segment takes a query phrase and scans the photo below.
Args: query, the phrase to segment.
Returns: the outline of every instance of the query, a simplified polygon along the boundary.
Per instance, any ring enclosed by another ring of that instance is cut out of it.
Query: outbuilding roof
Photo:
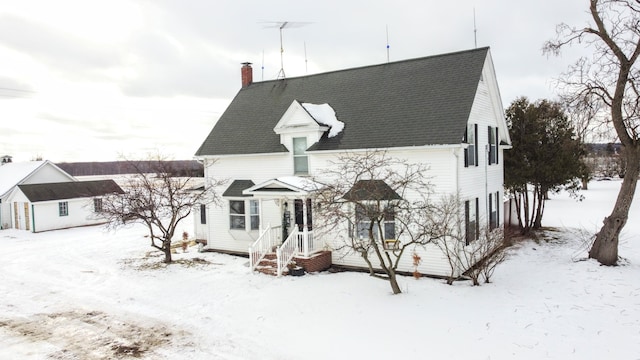
[[[19,188],[31,202],[35,202],[70,199],[77,198],[86,198],[106,195],[116,193],[123,193],[123,190],[112,180],[98,180],[94,181],[85,181],[38,184],[32,184],[18,185]]]
[[[335,111],[337,119],[345,124],[343,131],[331,138],[326,134],[308,150],[336,150],[403,147],[461,143],[464,132],[489,50],[487,47],[465,51],[306,76],[254,83],[241,89],[197,151],[195,156],[270,153],[287,151],[273,129],[292,102],[297,99],[300,103],[329,104]]]

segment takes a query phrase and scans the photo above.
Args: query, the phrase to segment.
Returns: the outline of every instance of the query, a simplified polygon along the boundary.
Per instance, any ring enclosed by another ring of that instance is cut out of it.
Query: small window
[[[95,213],[99,213],[102,212],[103,208],[102,198],[94,198],[94,211]]]
[[[294,166],[294,170],[295,174],[309,174],[308,163],[308,157],[306,153],[307,147],[307,141],[306,137],[298,137],[293,139],[293,150]]]
[[[466,241],[466,245],[468,245],[479,238],[478,208],[479,202],[477,197],[475,200],[465,201],[465,220],[466,236],[465,234]]]
[[[200,224],[206,224],[206,206],[205,204],[201,204],[200,207]]]
[[[245,230],[245,205],[244,201],[236,201],[232,200],[228,203],[230,203],[230,229]]]
[[[468,145],[464,152],[465,167],[478,166],[478,162],[477,133],[477,124],[470,124],[467,128],[464,135],[463,142]]]
[[[490,165],[498,163],[498,128],[489,126],[488,128],[489,150],[489,155],[488,164]]]
[[[259,201],[255,200],[250,200],[250,222],[251,230],[259,230],[260,226],[260,218]]]
[[[68,216],[68,202],[64,201],[66,202],[60,202],[58,203],[59,207],[59,216]]]

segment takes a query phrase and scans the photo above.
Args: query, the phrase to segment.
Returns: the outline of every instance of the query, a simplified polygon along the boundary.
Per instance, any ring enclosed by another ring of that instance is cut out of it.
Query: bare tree
[[[396,277],[400,261],[405,253],[430,243],[433,238],[440,236],[432,215],[433,205],[430,201],[431,187],[426,176],[427,168],[424,164],[417,164],[390,157],[383,151],[364,152],[339,156],[318,181],[325,185],[316,198],[317,204],[315,230],[341,240],[338,249],[348,254],[358,253],[367,265],[371,276],[389,281],[394,294],[402,293]]]
[[[640,2],[636,0],[590,0],[589,10],[593,23],[581,29],[564,24],[558,25],[558,36],[556,40],[547,42],[544,48],[545,52],[558,54],[562,48],[575,44],[584,44],[593,51],[592,56],[579,59],[568,71],[561,80],[564,85],[564,91],[575,102],[602,104],[608,113],[599,117],[615,130],[617,136],[624,148],[623,155],[626,162],[626,172],[614,207],[610,215],[605,218],[589,252],[589,257],[595,259],[605,265],[616,265],[618,258],[619,234],[627,222],[629,210],[634,196],[640,171],[640,74],[637,63],[640,52]]]
[[[450,272],[445,282],[450,285],[463,276],[468,276],[474,286],[480,285],[481,276],[485,283],[489,283],[496,267],[506,259],[506,251],[507,245],[505,241],[504,232],[501,228],[490,229],[486,227],[481,227],[479,239],[471,241],[467,236],[466,232],[461,226],[464,222],[462,215],[464,211],[463,204],[457,195],[451,195],[442,198],[434,208],[436,212],[431,215],[437,219],[438,233],[446,235],[433,239],[433,243],[441,250],[449,265]]]
[[[202,204],[216,203],[220,200],[218,196],[213,190],[217,185],[206,186],[206,190],[197,190],[193,188],[193,183],[189,177],[174,177],[175,171],[173,164],[161,155],[157,154],[144,161],[137,161],[125,160],[134,171],[122,185],[125,194],[108,196],[102,199],[102,207],[100,215],[108,221],[107,226],[114,229],[132,223],[142,223],[148,227],[151,246],[163,252],[165,256],[164,263],[172,263],[171,244],[178,225],[181,221],[190,215],[195,206]]]

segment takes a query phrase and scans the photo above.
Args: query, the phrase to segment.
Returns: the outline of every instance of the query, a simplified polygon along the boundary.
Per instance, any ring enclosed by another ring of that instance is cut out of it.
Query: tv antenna
[[[388,25],[386,25],[386,45],[387,59],[387,63],[391,62],[390,61],[390,49],[389,38]]]
[[[473,13],[474,31],[474,43],[476,49],[477,47],[477,30],[476,23],[475,8],[473,8]]]
[[[283,29],[287,28],[292,28],[301,27],[311,23],[307,22],[298,22],[282,21],[280,22],[268,22],[272,24],[272,25],[264,27],[271,28],[279,28],[280,52],[281,67],[277,75],[277,79],[283,79],[287,76],[285,76],[283,59],[284,48],[283,47]]]

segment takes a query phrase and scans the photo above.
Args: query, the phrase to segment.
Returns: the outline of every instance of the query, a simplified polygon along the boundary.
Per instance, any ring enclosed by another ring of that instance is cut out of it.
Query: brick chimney
[[[241,71],[242,89],[252,84],[253,80],[253,71],[251,65],[252,63],[249,62],[245,62],[241,64],[243,65]]]

